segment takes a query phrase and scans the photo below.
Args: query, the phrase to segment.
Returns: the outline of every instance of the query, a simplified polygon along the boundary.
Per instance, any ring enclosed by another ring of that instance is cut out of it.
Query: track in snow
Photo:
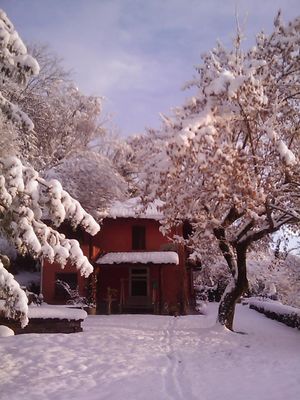
[[[163,341],[162,343],[165,348],[166,352],[166,368],[165,372],[163,376],[163,384],[167,399],[172,400],[197,400],[192,393],[188,388],[189,386],[185,380],[183,372],[184,372],[184,361],[179,351],[176,347],[176,343],[175,339],[176,333],[176,328],[177,322],[179,317],[173,317],[169,322],[164,332],[163,337]]]

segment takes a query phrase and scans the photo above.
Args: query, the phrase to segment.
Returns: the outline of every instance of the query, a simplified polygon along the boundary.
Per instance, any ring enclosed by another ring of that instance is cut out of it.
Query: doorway
[[[147,297],[148,295],[148,269],[146,268],[131,268],[130,291],[130,295],[133,297]]]

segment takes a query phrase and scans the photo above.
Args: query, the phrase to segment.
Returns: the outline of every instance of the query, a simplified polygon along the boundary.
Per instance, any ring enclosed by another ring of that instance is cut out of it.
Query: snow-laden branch
[[[55,180],[50,181],[40,178],[37,172],[32,168],[23,166],[20,160],[14,157],[4,159],[0,159],[0,209],[3,221],[10,221],[9,228],[10,238],[20,251],[25,250],[37,257],[45,257],[51,262],[55,261],[64,266],[68,261],[76,266],[83,276],[88,276],[92,271],[92,267],[82,252],[79,245],[76,241],[66,239],[64,235],[45,224],[41,218],[49,219],[58,227],[66,218],[74,228],[81,226],[93,236],[101,229],[93,218],[83,210],[78,201],[74,200],[67,192],[63,190],[59,182]]]
[[[5,317],[10,318],[19,319],[22,327],[26,326],[28,323],[28,319],[27,315],[28,311],[28,300],[26,295],[24,291],[20,288],[19,284],[15,280],[12,274],[9,273],[4,267],[0,260],[0,299],[4,299],[4,306],[1,310],[4,314]]]
[[[93,270],[92,266],[84,255],[77,241],[68,239],[45,222],[49,220],[57,227],[66,219],[74,228],[81,226],[92,235],[96,234],[100,228],[96,221],[81,206],[79,202],[74,199],[64,190],[59,182],[55,180],[48,181],[40,177],[37,171],[32,167],[23,165],[19,158],[6,156],[0,159],[0,229],[21,253],[29,253],[35,257],[46,258],[51,262],[56,261],[63,267],[67,262],[75,266],[83,276],[88,276]],[[0,9],[0,78],[3,84],[11,82],[17,85],[24,85],[29,77],[39,73],[39,66],[36,60],[27,54],[27,49],[4,12]],[[4,312],[6,316],[20,319],[23,326],[27,324],[27,299],[25,294],[14,279],[0,263],[0,299],[4,299],[5,303]],[[17,125],[21,125],[28,130],[34,130],[33,123],[26,114],[4,97],[0,91],[0,113]]]

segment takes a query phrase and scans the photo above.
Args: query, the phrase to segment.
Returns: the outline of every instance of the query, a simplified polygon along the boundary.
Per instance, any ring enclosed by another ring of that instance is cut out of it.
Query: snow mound
[[[14,331],[8,327],[3,325],[0,325],[0,337],[5,337],[14,336]]]

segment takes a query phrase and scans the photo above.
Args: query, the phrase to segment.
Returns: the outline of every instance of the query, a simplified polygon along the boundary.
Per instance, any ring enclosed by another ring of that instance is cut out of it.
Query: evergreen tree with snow
[[[93,235],[99,231],[99,226],[92,217],[83,209],[78,201],[74,199],[65,191],[57,180],[48,181],[42,178],[35,169],[28,165],[23,164],[19,158],[8,152],[13,149],[3,148],[0,156],[0,232],[10,240],[19,252],[24,254],[29,253],[35,257],[46,258],[51,262],[56,261],[63,266],[68,262],[75,266],[83,276],[88,276],[93,269],[87,258],[83,254],[77,241],[68,239],[54,228],[44,222],[44,218],[51,221],[53,226],[59,226],[66,218],[75,229],[79,225]],[[9,142],[8,135],[13,124],[20,126],[28,132],[34,132],[34,125],[28,116],[16,105],[10,101],[2,94],[6,92],[6,86],[13,82],[17,85],[25,85],[29,77],[37,75],[39,71],[39,66],[36,60],[28,54],[25,46],[4,11],[0,10],[0,126],[4,128],[1,132],[1,140],[4,144]],[[2,257],[0,264],[0,299],[4,300],[4,316],[20,319],[23,327],[28,323],[27,312],[28,312],[27,299],[25,293],[4,266]]]

